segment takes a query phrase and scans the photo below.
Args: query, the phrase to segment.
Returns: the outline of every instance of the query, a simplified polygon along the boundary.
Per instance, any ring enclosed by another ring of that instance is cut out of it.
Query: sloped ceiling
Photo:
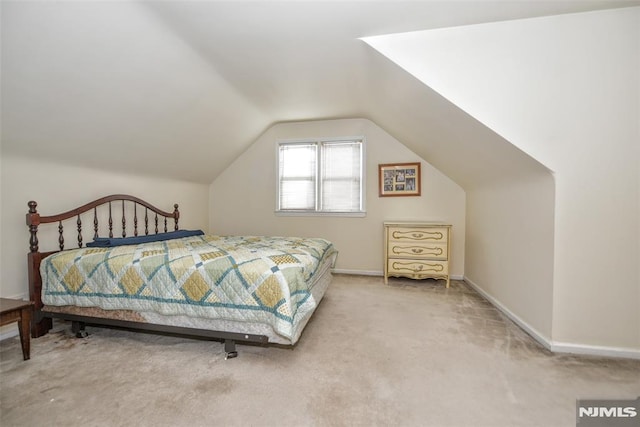
[[[116,2],[2,1],[1,18],[2,153],[45,158],[54,161],[204,183],[209,183],[266,130],[276,122],[354,117],[369,118],[464,187],[478,181],[541,166],[365,44],[360,38],[376,35],[573,12],[630,5],[628,1],[432,1],[274,2],[200,1]]]

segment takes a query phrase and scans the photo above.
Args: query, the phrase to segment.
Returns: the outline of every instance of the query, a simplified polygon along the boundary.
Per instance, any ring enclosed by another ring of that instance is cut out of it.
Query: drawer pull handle
[[[421,248],[413,248],[412,251],[414,253],[419,254],[423,252],[423,249]]]
[[[413,235],[412,233],[412,237],[416,238],[420,238],[424,235],[420,233],[414,233]]]

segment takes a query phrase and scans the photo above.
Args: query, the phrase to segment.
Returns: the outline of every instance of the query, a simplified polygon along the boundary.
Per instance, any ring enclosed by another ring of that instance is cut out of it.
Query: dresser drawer
[[[448,276],[448,261],[433,261],[409,259],[388,259],[388,271],[389,275],[393,275],[397,274],[402,275],[406,275],[417,278],[440,276]]]
[[[389,242],[388,255],[390,257],[395,257],[433,259],[448,260],[448,250],[447,243],[431,243],[425,242],[409,243],[394,241]]]
[[[444,227],[425,228],[391,227],[389,229],[389,240],[407,242],[447,242],[448,238],[448,229]]]

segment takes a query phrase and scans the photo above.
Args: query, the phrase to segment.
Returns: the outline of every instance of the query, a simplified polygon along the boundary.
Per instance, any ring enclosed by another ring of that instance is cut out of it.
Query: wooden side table
[[[4,298],[0,298],[0,327],[14,322],[18,322],[21,343],[24,360],[30,360],[30,327],[32,307],[33,302]]]

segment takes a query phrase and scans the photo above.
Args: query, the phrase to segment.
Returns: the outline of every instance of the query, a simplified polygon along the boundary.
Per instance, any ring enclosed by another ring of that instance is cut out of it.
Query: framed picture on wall
[[[407,163],[379,164],[379,197],[400,196],[421,196],[421,185],[420,162],[415,163]]]

